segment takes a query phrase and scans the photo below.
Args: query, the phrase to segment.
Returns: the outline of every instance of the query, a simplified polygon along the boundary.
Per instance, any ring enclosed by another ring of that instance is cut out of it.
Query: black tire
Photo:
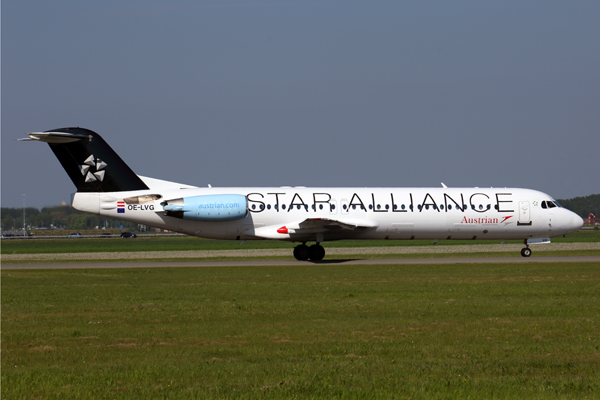
[[[303,244],[299,245],[294,248],[293,254],[296,259],[300,261],[304,261],[308,260],[309,256],[309,247]]]
[[[532,253],[531,249],[527,248],[523,248],[521,251],[521,255],[524,257],[530,257]]]
[[[310,246],[308,254],[310,260],[315,261],[319,261],[323,259],[325,255],[325,250],[321,245],[317,244]]]

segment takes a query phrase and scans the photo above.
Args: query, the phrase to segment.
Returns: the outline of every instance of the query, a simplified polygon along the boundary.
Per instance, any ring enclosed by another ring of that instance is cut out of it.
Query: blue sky
[[[524,187],[541,190],[559,199],[599,193],[600,103],[600,1],[428,1],[416,2],[278,1],[260,2],[102,1],[2,1],[2,207],[21,207],[24,193],[27,206],[41,207],[70,201],[74,186],[46,144],[14,141],[30,132],[77,125],[98,132],[139,175],[203,186],[435,186]]]

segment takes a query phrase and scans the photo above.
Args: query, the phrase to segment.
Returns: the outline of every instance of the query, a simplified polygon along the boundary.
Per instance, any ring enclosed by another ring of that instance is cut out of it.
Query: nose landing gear
[[[521,255],[524,257],[530,257],[532,253],[532,250],[528,247],[526,247],[521,250]]]
[[[325,249],[318,243],[309,247],[305,242],[295,247],[293,252],[294,256],[297,260],[304,261],[309,259],[312,261],[319,261],[323,259],[325,255]]]

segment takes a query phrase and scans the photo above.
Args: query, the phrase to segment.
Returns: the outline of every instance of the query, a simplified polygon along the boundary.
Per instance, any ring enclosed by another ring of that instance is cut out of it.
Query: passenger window
[[[321,203],[319,206],[320,211],[321,210],[323,209],[323,205]]]
[[[286,205],[284,203],[282,206],[283,211],[284,210],[286,209]]]
[[[385,206],[386,210],[389,210],[389,206],[387,203]]]
[[[267,206],[268,211],[269,210],[271,209],[271,205],[269,203]]]

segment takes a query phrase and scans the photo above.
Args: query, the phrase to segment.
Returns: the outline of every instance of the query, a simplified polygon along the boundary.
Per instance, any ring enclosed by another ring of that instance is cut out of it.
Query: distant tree
[[[1,212],[2,218],[9,215],[13,217],[14,218],[21,217],[22,219],[23,212],[23,208],[3,208],[5,207],[1,208]],[[25,210],[27,216],[34,216],[39,214],[40,212],[37,208],[31,207],[26,207]]]
[[[595,217],[600,217],[600,194],[591,195],[582,197],[577,197],[570,199],[558,200],[559,203],[564,207],[574,212],[583,218],[587,218],[590,212],[597,216]]]
[[[14,219],[11,215],[7,215],[2,218],[2,223],[1,223],[3,231],[4,230],[10,230],[14,229],[15,225],[15,223]]]

